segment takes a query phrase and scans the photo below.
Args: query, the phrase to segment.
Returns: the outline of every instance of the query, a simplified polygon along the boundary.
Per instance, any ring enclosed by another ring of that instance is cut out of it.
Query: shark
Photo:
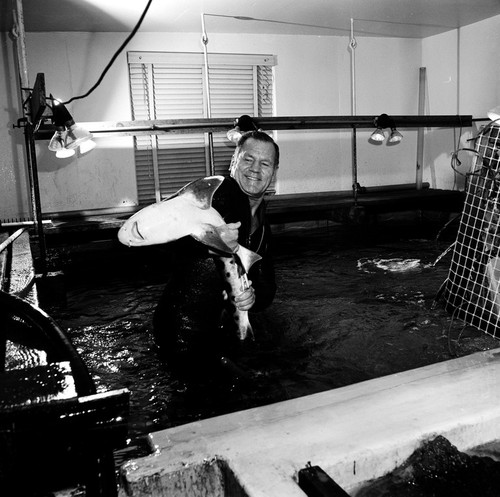
[[[138,247],[169,243],[184,237],[189,236],[210,248],[220,262],[217,266],[225,283],[225,287],[234,322],[240,341],[254,335],[247,311],[240,311],[234,304],[234,297],[248,287],[247,273],[255,262],[262,258],[258,254],[237,243],[229,245],[224,238],[224,233],[228,226],[218,211],[212,207],[213,195],[224,180],[224,176],[210,176],[190,182],[174,194],[166,199],[143,208],[126,220],[118,231],[118,238],[121,243],[130,247]]]

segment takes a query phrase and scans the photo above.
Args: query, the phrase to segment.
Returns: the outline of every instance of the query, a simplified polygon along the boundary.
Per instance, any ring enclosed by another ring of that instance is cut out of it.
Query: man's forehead
[[[275,149],[272,143],[267,142],[254,139],[250,138],[241,146],[241,154],[247,154],[258,153],[268,155],[274,160],[275,156]]]

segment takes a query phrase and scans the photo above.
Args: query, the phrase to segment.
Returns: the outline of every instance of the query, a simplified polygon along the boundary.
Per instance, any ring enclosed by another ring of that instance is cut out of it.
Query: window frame
[[[132,51],[127,54],[133,120],[189,119],[208,118],[207,95],[204,54],[196,52],[142,52]],[[234,146],[222,132],[207,133],[195,132],[175,135],[163,134],[136,136],[134,142],[138,199],[140,205],[156,202],[168,197],[189,181],[210,174],[227,174]],[[270,117],[274,115],[274,68],[277,64],[276,55],[235,54],[217,53],[207,55],[209,72],[208,80],[210,88],[210,118],[228,117],[235,118],[243,114],[259,117]],[[213,168],[210,155],[210,139],[213,144]]]

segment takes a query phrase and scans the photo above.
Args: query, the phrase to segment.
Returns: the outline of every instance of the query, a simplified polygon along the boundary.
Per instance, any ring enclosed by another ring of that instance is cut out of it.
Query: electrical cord
[[[459,148],[455,150],[452,154],[451,162],[451,166],[454,171],[457,175],[466,176],[468,175],[465,173],[463,173],[458,170],[458,167],[460,167],[462,163],[459,158],[458,155],[460,152],[465,151],[474,153],[479,157],[481,156],[480,155],[478,151],[474,149],[465,147],[463,148]]]
[[[149,0],[138,22],[132,31],[113,56],[110,61],[107,65],[99,78],[92,88],[82,95],[76,96],[71,98],[67,101],[63,102],[64,106],[68,104],[75,100],[85,98],[93,92],[100,84],[108,71],[118,56],[133,37],[136,33],[140,27],[148,11],[153,0]]]

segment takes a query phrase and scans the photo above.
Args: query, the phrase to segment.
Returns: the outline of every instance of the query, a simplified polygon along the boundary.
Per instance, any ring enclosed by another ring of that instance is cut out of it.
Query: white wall
[[[500,26],[500,16],[496,16],[485,21],[464,27],[460,31],[460,108],[464,109],[478,117],[483,117],[488,110],[500,104],[500,72],[499,68]]]
[[[30,200],[28,182],[26,173],[24,149],[24,137],[21,129],[17,129],[13,127],[22,116],[21,105],[21,99],[19,91],[18,72],[15,66],[15,54],[12,49],[12,45],[9,34],[0,32],[0,120],[1,124],[0,129],[0,220],[13,221],[28,217],[30,212]]]
[[[500,15],[465,27],[459,30],[427,38],[422,41],[422,64],[426,67],[428,80],[426,112],[430,114],[451,114],[472,115],[474,119],[485,119],[488,110],[500,104],[500,72],[498,68],[498,48],[500,44]],[[465,174],[471,169],[473,153],[460,153],[462,164],[459,168],[459,174],[455,175],[451,168],[451,154],[456,148],[474,146],[469,140],[475,135],[479,126],[489,121],[478,121],[460,137],[459,129],[452,133],[447,130],[429,130],[426,136],[425,145],[424,180],[443,188],[452,188],[454,183],[459,187],[463,187]]]
[[[383,112],[394,115],[417,114],[419,67],[427,67],[428,114],[469,114],[482,115],[499,101],[498,69],[493,61],[498,40],[500,16],[460,30],[460,67],[457,68],[457,31],[422,40],[358,37],[356,52],[356,114],[361,115],[377,115]],[[351,62],[348,37],[222,35],[209,33],[208,52],[269,53],[277,55],[278,64],[275,70],[276,100],[276,115],[349,115],[351,111]],[[40,184],[44,212],[66,211],[128,206],[137,202],[132,138],[97,138],[98,147],[88,155],[60,161],[48,152],[45,141],[37,142]],[[27,33],[27,53],[30,82],[39,71],[45,74],[47,91],[63,100],[87,92],[92,86],[128,33]],[[282,151],[282,159],[277,188],[279,193],[334,190],[349,190],[352,185],[351,131],[346,130],[282,131],[277,134]],[[67,105],[70,111],[79,122],[131,120],[126,57],[126,50],[190,51],[201,52],[200,33],[143,33],[139,32],[118,58],[98,88],[90,96]],[[369,131],[357,130],[358,181],[363,186],[415,182],[416,130],[401,130],[405,138],[398,146],[368,144]],[[30,209],[26,204],[26,180],[23,171],[22,131],[2,128],[0,132],[0,168],[5,181],[0,186],[1,218],[21,216]],[[455,177],[448,163],[456,140],[452,130],[429,130],[426,138],[424,180],[439,188],[452,188]],[[7,39],[0,55],[6,85],[0,88],[2,121],[14,122],[21,114],[17,100],[16,76],[12,43]],[[488,57],[483,63],[476,47],[485,46]]]
[[[131,137],[96,138],[97,146],[93,151],[83,156],[66,159],[58,159],[47,149],[48,141],[37,141],[40,186],[43,212],[69,211],[124,207],[136,204],[137,200],[134,168],[133,141]],[[93,87],[109,60],[125,38],[125,34],[87,33],[32,33],[27,35],[28,68],[33,79],[38,72],[44,72],[47,91],[63,101],[84,94]],[[76,100],[66,106],[77,122],[131,120],[126,62],[126,53],[124,52],[107,73],[102,84],[86,98]]]
[[[346,37],[335,37],[305,40],[300,37],[277,37],[273,44],[279,55],[276,71],[277,103],[277,115],[351,115],[351,58],[348,46],[350,40]],[[355,53],[356,115],[403,114],[415,114],[414,96],[418,86],[418,69],[420,62],[420,41],[366,38],[359,38]],[[327,130],[322,132],[312,131],[302,133],[291,131],[278,133],[278,140],[283,149],[283,165],[279,172],[278,193],[337,190],[350,190],[352,186],[352,136],[349,130]],[[357,150],[358,182],[363,186],[415,182],[414,161],[414,140],[406,140],[397,147],[379,146],[368,143],[369,131],[357,130]],[[398,67],[397,73],[391,68]]]
[[[209,35],[208,52],[271,53],[277,55],[278,64],[275,70],[276,98],[276,114],[282,116],[305,115],[348,115],[351,111],[351,71],[347,37],[247,36],[243,39],[235,35]],[[116,139],[116,147],[111,147],[106,139],[99,139],[99,148],[83,158],[66,160],[64,166],[45,150],[45,143],[40,145],[40,180],[44,211],[72,210],[129,205],[135,201],[133,157],[130,140]],[[403,114],[415,113],[414,96],[417,90],[420,55],[420,40],[360,39],[356,50],[358,114],[376,115],[383,112]],[[28,37],[28,61],[31,73],[45,72],[47,86],[54,95],[64,99],[86,92],[95,82],[104,66],[123,39],[124,34],[57,33],[53,36],[32,32]],[[280,132],[277,137],[282,149],[282,160],[277,187],[278,193],[350,189],[352,184],[351,143],[350,132],[328,130],[319,132]],[[367,143],[368,132],[359,132],[358,149],[359,181],[363,186],[414,181],[413,160],[407,160],[409,155],[414,156],[414,140],[407,140],[399,147],[374,146]],[[130,119],[130,112],[126,60],[123,52],[97,91],[86,98],[70,104],[70,111],[80,121],[108,121]],[[143,34],[136,35],[127,50],[201,51],[200,34]],[[376,88],[379,94],[375,100],[368,95],[371,88]],[[393,65],[399,68],[396,77],[391,69]]]

